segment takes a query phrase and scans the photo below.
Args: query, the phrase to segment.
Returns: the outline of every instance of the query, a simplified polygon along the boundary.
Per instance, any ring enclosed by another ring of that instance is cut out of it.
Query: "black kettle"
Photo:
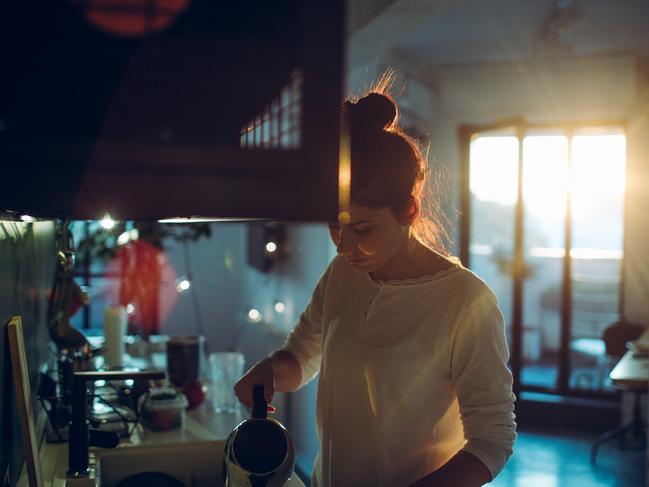
[[[238,424],[228,436],[225,443],[223,468],[226,487],[281,487],[289,480],[294,471],[295,459],[295,454],[293,442],[287,430],[279,421],[268,417],[263,385],[256,384],[253,388],[253,402],[252,417]]]

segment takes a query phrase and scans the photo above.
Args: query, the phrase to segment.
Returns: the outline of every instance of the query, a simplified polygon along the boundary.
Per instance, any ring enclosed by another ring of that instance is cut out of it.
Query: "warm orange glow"
[[[338,220],[340,224],[348,224],[350,220],[350,203],[351,181],[351,145],[349,129],[347,117],[343,114],[341,121],[341,130],[339,154],[339,209]]]
[[[364,369],[364,374],[367,386],[368,391],[368,397],[370,405],[371,410],[374,417],[379,417],[379,412],[377,406],[378,401],[377,398],[377,394],[376,379],[372,369],[368,365]]]
[[[84,13],[87,20],[97,28],[108,33],[126,37],[143,35],[149,33],[160,31],[168,27],[188,6],[190,0],[91,0],[83,3]]]

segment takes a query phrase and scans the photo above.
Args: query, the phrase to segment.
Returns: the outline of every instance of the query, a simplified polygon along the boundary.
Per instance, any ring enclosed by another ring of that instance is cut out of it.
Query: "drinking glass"
[[[243,375],[244,370],[244,355],[239,352],[213,352],[209,356],[212,383],[211,392],[211,397],[214,409],[217,412],[236,413],[239,409],[239,402],[233,391],[234,386],[238,379]]]

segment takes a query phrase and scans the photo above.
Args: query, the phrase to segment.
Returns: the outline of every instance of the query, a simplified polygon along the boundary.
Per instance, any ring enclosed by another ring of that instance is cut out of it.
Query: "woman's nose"
[[[337,245],[337,252],[340,254],[345,255],[351,252],[356,248],[357,244],[356,239],[347,231],[341,229],[339,241]]]

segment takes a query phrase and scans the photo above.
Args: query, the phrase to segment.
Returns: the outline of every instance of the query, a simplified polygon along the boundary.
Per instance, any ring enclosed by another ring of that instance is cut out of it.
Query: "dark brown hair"
[[[343,115],[348,117],[351,145],[351,199],[358,204],[373,207],[389,207],[399,220],[406,214],[412,197],[419,202],[420,214],[410,227],[413,235],[424,244],[445,254],[449,236],[445,226],[449,221],[442,212],[438,201],[427,188],[426,160],[417,142],[398,126],[398,108],[389,91],[395,76],[389,72],[361,98],[347,100],[343,105]]]

